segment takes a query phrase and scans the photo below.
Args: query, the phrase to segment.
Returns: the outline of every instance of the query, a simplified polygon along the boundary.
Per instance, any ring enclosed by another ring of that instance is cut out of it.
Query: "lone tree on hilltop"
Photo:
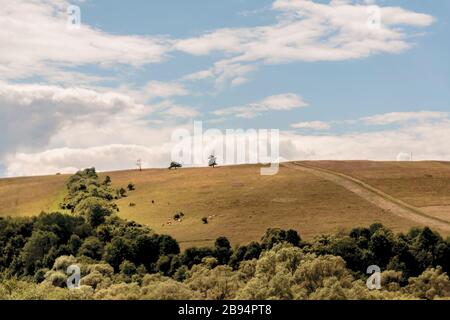
[[[217,164],[217,159],[214,155],[210,155],[209,158],[208,166],[209,164],[209,166],[214,168]]]
[[[178,169],[176,168],[181,168],[182,166],[180,163],[173,161],[170,163],[170,165],[168,169],[171,170],[173,168]]]

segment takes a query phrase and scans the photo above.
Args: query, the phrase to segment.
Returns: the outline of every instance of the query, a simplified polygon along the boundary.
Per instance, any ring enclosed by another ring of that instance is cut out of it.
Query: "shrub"
[[[102,242],[96,237],[89,237],[84,240],[84,241],[79,250],[79,255],[83,255],[87,257],[89,257],[95,260],[100,260],[102,257],[104,249],[104,246]]]

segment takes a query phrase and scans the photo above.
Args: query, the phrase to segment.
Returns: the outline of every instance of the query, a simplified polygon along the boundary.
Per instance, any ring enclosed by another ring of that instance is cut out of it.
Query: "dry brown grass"
[[[181,242],[182,247],[208,245],[219,236],[226,236],[235,244],[258,240],[268,227],[292,228],[298,230],[304,239],[324,234],[380,222],[396,231],[406,231],[415,224],[411,221],[391,215],[343,188],[309,173],[284,167],[274,176],[261,176],[256,165],[210,168],[198,168],[174,170],[160,169],[109,172],[115,187],[125,187],[131,181],[137,189],[118,201],[121,216],[148,225],[158,232],[172,235]],[[450,177],[450,165],[437,163],[417,163],[418,168],[408,168],[409,164],[357,162],[320,162],[321,166],[351,174],[405,201],[411,201],[415,203],[450,204],[450,190],[433,192],[433,186],[443,185],[446,177]],[[65,191],[64,183],[68,176],[0,179],[0,215],[27,215],[36,214],[43,210],[55,210]],[[182,222],[174,222],[173,215],[180,211],[186,214]],[[206,225],[202,223],[201,217],[213,216]],[[436,181],[430,185],[422,183],[429,180]],[[135,207],[130,207],[129,203],[136,203]],[[430,173],[433,177],[424,177]]]
[[[298,230],[305,239],[322,234],[359,226],[366,226],[375,222],[381,222],[397,231],[409,229],[414,223],[388,214],[343,188],[313,175],[281,166],[279,174],[272,176],[260,176],[258,166],[236,166],[232,167],[185,169],[175,171],[157,170],[118,172],[109,174],[117,186],[124,186],[129,182],[136,183],[136,191],[129,193],[128,197],[118,201],[121,211],[121,216],[149,225],[158,232],[171,234],[185,246],[209,244],[220,235],[226,236],[234,243],[243,243],[253,240],[258,240],[268,227],[292,228]],[[180,210],[185,214],[185,219],[180,223],[173,221],[172,216]],[[201,217],[215,215],[207,225],[202,224]],[[171,219],[173,225],[162,225]],[[136,207],[130,207],[128,203],[136,203]]]
[[[58,210],[58,205],[65,193],[65,182],[69,176],[57,175],[53,176],[31,177],[0,179],[0,216],[26,216],[35,215],[43,211],[47,211]]]
[[[344,173],[363,181],[393,196],[421,209],[428,214],[450,221],[450,162],[425,161],[421,162],[382,162],[360,161],[316,161],[312,162],[305,162],[315,166]]]

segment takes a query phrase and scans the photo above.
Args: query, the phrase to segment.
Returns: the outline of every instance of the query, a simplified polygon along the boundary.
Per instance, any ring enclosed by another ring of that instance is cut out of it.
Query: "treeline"
[[[233,248],[225,237],[217,238],[214,247],[190,248],[181,253],[177,241],[168,235],[158,235],[145,226],[119,218],[114,200],[125,195],[119,190],[112,190],[109,176],[101,182],[94,169],[87,169],[72,176],[67,183],[68,195],[60,206],[71,213],[43,213],[37,217],[23,218],[0,218],[0,299],[297,299],[429,299],[450,298],[450,281],[447,274],[450,268],[450,239],[445,239],[428,228],[416,228],[405,234],[395,234],[380,224],[375,224],[367,228],[357,228],[347,233],[321,236],[312,241],[304,241],[295,230],[268,229],[260,241]],[[371,291],[364,285],[367,278],[366,270],[369,265],[378,265],[382,271],[382,289]],[[74,264],[81,267],[81,288],[73,290],[67,289],[67,267]]]

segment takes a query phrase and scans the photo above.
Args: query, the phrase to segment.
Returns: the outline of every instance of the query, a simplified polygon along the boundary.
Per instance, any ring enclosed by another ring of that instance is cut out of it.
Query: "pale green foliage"
[[[222,265],[214,267],[217,263],[216,259],[204,258],[201,264],[193,266],[185,282],[193,291],[200,293],[203,299],[224,300],[234,299],[238,289],[243,286],[243,282],[241,281],[239,272],[233,272],[231,267]]]
[[[141,267],[136,267],[127,261],[122,263],[120,273],[115,273],[113,267],[105,263],[90,263],[94,261],[82,257],[62,256],[56,259],[52,268],[46,272],[44,281],[38,284],[12,278],[0,280],[0,299],[103,299],[126,300],[144,299],[183,300],[208,299],[315,299],[319,300],[334,299],[444,299],[450,297],[450,281],[448,276],[440,267],[427,269],[424,273],[417,277],[409,279],[409,284],[405,287],[401,287],[402,273],[398,271],[386,270],[381,274],[382,290],[369,290],[363,280],[354,278],[341,257],[330,255],[317,256],[297,247],[285,243],[275,245],[272,249],[263,251],[259,259],[242,261],[237,271],[226,265],[219,265],[215,258],[207,257],[189,270],[185,269],[185,278],[182,282],[159,274],[145,274]],[[66,287],[67,276],[65,272],[68,265],[77,264],[81,270],[81,288],[69,291]]]
[[[301,262],[312,257],[303,253],[301,249],[287,245],[277,245],[272,250],[264,252],[257,262],[254,275],[247,283],[242,290],[238,293],[237,298],[242,299],[292,299],[304,297],[304,292],[295,288],[294,275]],[[250,266],[244,266],[245,269]]]
[[[442,271],[440,267],[436,268],[430,268],[423,272],[420,276],[409,279],[409,285],[404,289],[408,292],[417,295],[419,298],[426,299],[450,298],[450,281],[448,275]]]
[[[153,275],[148,275],[144,276],[142,283],[142,289],[141,291],[144,299],[157,300],[196,300],[202,298],[201,294],[190,289],[186,284],[176,281],[171,278],[165,277],[159,274],[155,274]]]
[[[94,297],[95,299],[110,300],[139,300],[141,297],[141,290],[140,286],[136,283],[121,283],[117,284],[114,284],[107,288],[96,291]]]

